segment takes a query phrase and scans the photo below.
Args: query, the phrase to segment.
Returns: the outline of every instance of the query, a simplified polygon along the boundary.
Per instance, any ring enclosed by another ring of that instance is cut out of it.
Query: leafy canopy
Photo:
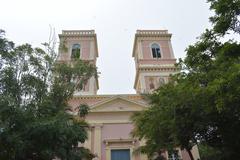
[[[151,104],[150,108],[133,116],[133,121],[135,125],[133,135],[141,139],[145,139],[146,145],[140,148],[141,151],[146,153],[151,157],[158,152],[158,156],[167,149],[172,150],[176,147],[187,150],[191,159],[194,159],[191,150],[193,146],[200,143],[208,148],[214,150],[212,157],[217,157],[221,160],[230,159],[240,159],[239,155],[240,139],[240,85],[240,43],[233,40],[224,41],[225,35],[231,32],[239,36],[239,28],[240,0],[208,0],[211,5],[210,9],[216,12],[210,19],[213,25],[213,29],[205,31],[196,43],[189,46],[186,50],[187,54],[185,59],[179,61],[178,66],[181,70],[179,74],[172,76],[172,82],[161,87],[149,96]]]
[[[50,160],[55,158],[59,158],[68,160],[83,159],[90,159],[94,157],[87,148],[79,147],[78,143],[84,143],[87,138],[87,124],[84,120],[76,118],[67,112],[70,107],[68,102],[72,97],[75,90],[82,89],[84,85],[91,76],[96,76],[96,68],[90,64],[79,60],[75,60],[68,64],[56,63],[56,55],[50,44],[45,44],[46,51],[40,48],[34,48],[29,44],[15,46],[13,42],[8,41],[4,36],[4,31],[1,30],[0,35],[0,124],[0,159],[5,160],[24,160],[28,159],[37,160]],[[86,114],[86,111],[80,114]]]

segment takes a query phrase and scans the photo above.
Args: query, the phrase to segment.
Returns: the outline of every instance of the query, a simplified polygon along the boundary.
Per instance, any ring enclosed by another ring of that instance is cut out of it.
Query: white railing
[[[63,30],[62,33],[64,35],[91,35],[95,34],[95,31],[93,30]]]
[[[137,34],[148,35],[164,34],[168,34],[168,30],[137,30]]]

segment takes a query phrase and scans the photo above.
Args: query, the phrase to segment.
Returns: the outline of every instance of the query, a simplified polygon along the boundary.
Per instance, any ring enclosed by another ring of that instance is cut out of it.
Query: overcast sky
[[[134,35],[137,29],[167,29],[173,34],[172,39],[173,50],[176,58],[183,58],[185,55],[185,50],[188,45],[194,43],[199,35],[203,32],[205,28],[210,27],[208,18],[211,14],[209,7],[205,0],[0,0],[0,28],[5,30],[8,38],[18,44],[26,43],[30,43],[37,47],[43,42],[47,42],[50,30],[50,25],[55,28],[57,35],[63,30],[80,30],[95,29],[98,39],[99,57],[97,61],[98,71],[102,73],[99,76],[99,86],[100,84],[99,94],[115,94],[136,93],[133,88],[135,73],[134,59],[132,58],[132,54]]]

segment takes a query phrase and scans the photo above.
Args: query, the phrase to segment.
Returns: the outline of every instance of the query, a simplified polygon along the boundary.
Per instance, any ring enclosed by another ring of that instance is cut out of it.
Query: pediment
[[[126,98],[118,96],[116,96],[111,98],[110,98],[104,101],[102,101],[94,105],[90,106],[90,112],[125,112],[140,111],[144,109],[146,109],[147,105],[140,103],[136,101],[130,100]]]

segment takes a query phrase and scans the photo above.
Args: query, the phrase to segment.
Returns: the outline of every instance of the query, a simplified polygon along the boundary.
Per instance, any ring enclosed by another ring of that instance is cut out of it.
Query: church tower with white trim
[[[134,57],[135,61],[136,69],[136,73],[134,87],[137,93],[150,93],[157,88],[163,84],[169,82],[169,76],[178,72],[177,68],[175,66],[176,60],[173,51],[171,41],[171,34],[166,30],[137,30],[135,36],[132,56]]]
[[[59,48],[59,53],[57,61],[60,62],[68,63],[72,61],[72,59],[77,57],[78,58],[84,61],[87,61],[96,66],[96,62],[98,55],[97,37],[94,30],[63,30],[61,34],[59,34],[60,43]],[[98,83],[98,79],[95,77],[91,77],[88,82],[84,86],[82,90],[76,91],[74,95],[96,95],[99,87]]]

